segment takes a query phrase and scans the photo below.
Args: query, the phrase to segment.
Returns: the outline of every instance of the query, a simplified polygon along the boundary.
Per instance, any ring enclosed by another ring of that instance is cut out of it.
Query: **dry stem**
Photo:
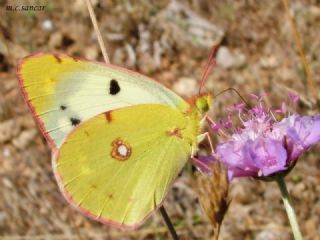
[[[312,77],[307,61],[305,55],[302,45],[300,36],[295,23],[294,17],[291,15],[289,7],[289,0],[282,0],[285,10],[289,19],[294,39],[297,49],[298,49],[301,63],[302,64],[306,75],[308,87],[308,89],[311,93],[314,101],[315,100],[317,99],[317,94],[316,90]]]
[[[104,59],[106,63],[110,63],[110,61],[107,53],[106,48],[103,41],[101,33],[99,29],[95,13],[94,12],[91,1],[89,0],[85,0],[86,2],[89,13],[94,29],[96,33],[100,48],[101,48],[102,54]]]
[[[220,230],[221,225],[228,208],[230,201],[228,197],[228,191],[229,183],[227,178],[226,171],[219,161],[213,165],[212,170],[212,176],[210,177],[202,175],[198,176],[198,191],[200,203],[211,224],[213,228],[213,240],[218,240],[219,236]]]

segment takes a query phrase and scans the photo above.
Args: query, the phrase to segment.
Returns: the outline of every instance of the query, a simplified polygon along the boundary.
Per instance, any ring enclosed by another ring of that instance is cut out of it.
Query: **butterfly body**
[[[211,96],[207,94],[200,95],[187,102],[168,89],[144,76],[115,66],[75,59],[65,55],[38,54],[25,58],[18,66],[18,76],[23,94],[41,129],[53,150],[53,167],[58,184],[67,201],[84,214],[98,221],[122,227],[135,227],[141,224],[151,212],[160,205],[173,182],[193,151],[197,149],[197,137],[200,133],[201,127],[200,120],[211,105]]]

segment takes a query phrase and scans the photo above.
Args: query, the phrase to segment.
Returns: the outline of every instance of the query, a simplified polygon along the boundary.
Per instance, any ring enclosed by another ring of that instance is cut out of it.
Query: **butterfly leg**
[[[207,113],[206,113],[203,119],[203,121],[207,121],[209,124],[216,125],[216,123],[209,117]]]
[[[195,151],[193,146],[191,149],[191,157],[193,165],[199,170],[203,173],[209,174],[210,176],[211,172],[210,164],[208,164],[208,163],[213,160],[209,160],[211,158],[209,157],[204,157],[201,159],[196,156],[196,152]],[[197,138],[198,142],[202,142],[206,137],[208,141],[210,146],[212,156],[215,156],[215,154],[212,142],[210,136],[208,132],[202,134],[197,136]],[[210,161],[207,163],[205,162]],[[206,158],[207,160],[205,160]]]
[[[210,136],[209,132],[205,132],[205,133],[198,135],[197,138],[198,143],[202,141],[206,138],[208,140],[211,151],[211,154],[214,155],[215,155],[215,153],[212,142]]]
[[[207,112],[202,119],[200,121],[200,125],[204,125],[205,122],[209,123],[209,128],[210,130],[212,126],[216,126],[217,125],[214,120],[212,120],[209,116]]]
[[[205,114],[201,120],[200,121],[200,125],[203,125],[206,121],[208,117],[209,119],[208,114],[208,113],[205,113]]]
[[[193,166],[197,168],[199,170],[204,173],[206,173],[210,174],[211,170],[211,168],[206,164],[198,158],[194,156],[191,156]]]
[[[194,148],[192,145],[191,150],[191,157],[193,166],[200,170],[202,172],[207,172],[207,173],[211,171],[210,167],[207,165],[197,157],[195,156],[196,154],[194,150]]]

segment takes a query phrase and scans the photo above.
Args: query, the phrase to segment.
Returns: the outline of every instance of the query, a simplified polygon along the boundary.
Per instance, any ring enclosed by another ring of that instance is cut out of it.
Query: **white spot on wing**
[[[126,155],[127,157],[128,151],[128,150],[126,146],[124,145],[120,145],[118,148],[118,152],[120,155],[125,157]]]

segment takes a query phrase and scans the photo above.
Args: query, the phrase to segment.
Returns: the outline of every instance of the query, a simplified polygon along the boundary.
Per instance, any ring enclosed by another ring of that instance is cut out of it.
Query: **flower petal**
[[[228,171],[228,178],[230,182],[233,178],[238,177],[257,177],[258,175],[258,171],[254,171],[249,169],[233,168],[230,168],[229,166]]]
[[[249,154],[258,169],[259,168],[262,172],[262,176],[270,176],[268,175],[287,169],[287,154],[286,150],[283,146],[282,142],[277,141],[269,138],[259,137],[252,145],[246,146],[246,147]]]
[[[222,144],[218,145],[217,149],[217,153],[221,162],[228,167],[229,175],[230,177],[230,174],[234,176],[256,176],[259,169],[257,168],[255,164],[250,157],[248,157],[245,150],[245,146],[249,145],[253,143],[253,141],[249,140],[245,142],[237,141],[229,141]]]
[[[320,115],[315,115],[317,116],[306,116],[297,118],[295,122],[293,127],[294,129],[297,133],[306,149],[320,141]]]
[[[320,115],[315,115],[317,116],[312,116],[296,117],[292,123],[291,126],[287,131],[287,145],[290,152],[290,156],[289,161],[295,160],[306,151],[313,145],[320,141]]]

